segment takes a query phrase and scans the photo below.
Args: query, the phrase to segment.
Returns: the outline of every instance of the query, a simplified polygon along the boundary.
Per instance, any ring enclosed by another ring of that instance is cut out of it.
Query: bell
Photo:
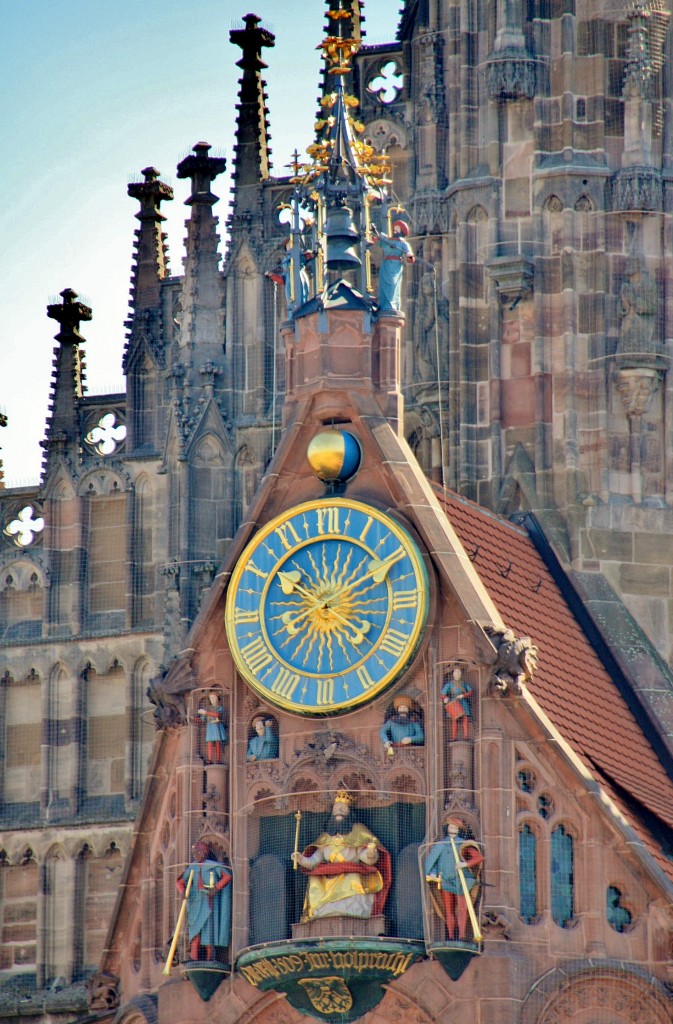
[[[324,231],[326,241],[327,257],[326,262],[329,270],[350,270],[361,266],[361,261],[357,249],[359,234],[353,222],[351,209],[344,206],[332,208],[329,212]]]

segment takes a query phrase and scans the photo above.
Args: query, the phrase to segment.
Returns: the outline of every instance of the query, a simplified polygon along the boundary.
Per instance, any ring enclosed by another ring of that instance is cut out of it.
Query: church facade
[[[184,275],[171,275],[160,207],[174,195],[152,166],[127,188],[138,209],[123,395],[86,396],[81,329],[92,313],[70,288],[47,311],[58,327],[41,486],[1,490],[2,919],[0,1017],[72,1020],[89,1012],[115,1022],[352,1020],[667,1021],[671,1018],[673,516],[669,301],[671,97],[668,6],[555,3],[405,3],[396,42],[372,48],[363,43],[359,4],[326,4],[325,72],[315,146],[289,178],[270,175],[263,58],[272,59],[273,35],[251,14],[231,34],[241,74],[227,249],[221,264],[216,191],[226,164],[201,141],[177,167],[189,208]]]

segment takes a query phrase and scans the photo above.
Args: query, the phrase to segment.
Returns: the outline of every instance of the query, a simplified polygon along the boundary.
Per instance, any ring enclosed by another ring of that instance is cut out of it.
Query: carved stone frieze
[[[508,47],[492,53],[488,58],[486,65],[486,80],[488,95],[493,99],[512,100],[531,99],[535,96],[536,80],[536,62],[525,49],[517,47]]]
[[[313,738],[306,743],[302,750],[296,752],[296,766],[301,765],[307,761],[314,767],[325,773],[332,773],[336,760],[345,758],[363,761],[369,765],[374,763],[370,749],[367,745],[357,743],[345,734],[331,730],[314,733]]]
[[[262,761],[248,762],[246,765],[246,782],[251,783],[268,782],[280,785],[287,779],[290,766],[286,764],[282,764],[275,760],[260,760]]]
[[[609,183],[609,191],[612,210],[627,212],[633,211],[644,212],[661,211],[663,201],[663,190],[661,174],[656,168],[649,166],[630,166],[622,169],[615,174]]]
[[[578,964],[569,971],[551,971],[532,987],[524,1003],[521,1019],[522,1024],[564,1024],[581,1016],[585,1019],[592,1019],[592,1011],[624,1021],[637,1021],[643,1024],[663,1024],[671,1019],[671,995],[660,983],[628,965],[615,961],[606,961],[600,966]]]
[[[410,206],[411,215],[417,233],[439,234],[446,233],[449,228],[449,218],[448,201],[445,193],[432,190],[428,190],[416,194],[411,201]]]
[[[411,746],[405,747],[400,746],[394,749],[394,757],[388,757],[383,754],[381,756],[381,767],[384,772],[388,773],[394,769],[398,769],[403,766],[422,771],[425,765],[425,754],[423,749]]]

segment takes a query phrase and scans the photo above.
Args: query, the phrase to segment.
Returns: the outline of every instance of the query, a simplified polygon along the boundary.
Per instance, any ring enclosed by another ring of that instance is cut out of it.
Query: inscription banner
[[[291,1005],[301,1012],[327,1022],[352,1022],[379,1004],[384,994],[383,986],[401,975],[415,962],[425,955],[424,943],[407,940],[393,940],[353,937],[349,939],[323,939],[316,941],[288,941],[249,949],[238,958],[236,969],[252,986],[263,991],[272,990],[284,993]]]

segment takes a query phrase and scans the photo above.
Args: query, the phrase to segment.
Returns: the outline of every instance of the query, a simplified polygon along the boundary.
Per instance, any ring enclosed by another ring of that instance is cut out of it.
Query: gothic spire
[[[260,26],[260,18],[252,13],[244,17],[245,28],[230,31],[230,41],[241,48],[242,56],[237,65],[243,72],[240,82],[234,165],[234,181],[235,203],[237,208],[246,204],[240,190],[246,186],[256,185],[269,177],[269,138],[265,83],[260,73],[268,66],[261,59],[262,48],[275,46],[274,34]]]
[[[159,179],[159,172],[152,166],[142,169],[143,181],[129,183],[127,190],[129,197],[139,200],[140,208],[135,216],[140,226],[135,231],[134,254],[130,294],[131,318],[125,323],[129,331],[124,355],[123,368],[126,373],[131,355],[137,339],[149,340],[153,348],[161,342],[161,305],[160,296],[161,282],[169,275],[167,242],[162,227],[165,218],[160,211],[161,202],[173,199],[173,189]]]
[[[197,350],[199,357],[221,359],[224,338],[223,321],[223,294],[220,267],[218,219],[213,213],[213,206],[219,200],[210,187],[215,178],[224,172],[226,165],[225,158],[209,156],[210,144],[200,141],[193,148],[192,153],[180,162],[177,169],[178,178],[191,180],[191,194],[184,203],[192,209],[187,223],[186,254],[184,261],[184,280],[182,294],[182,315],[180,341],[183,362],[190,362],[192,351]]]
[[[142,169],[144,181],[130,183],[127,188],[128,195],[140,202],[140,210],[134,215],[141,225],[135,230],[134,265],[132,273],[131,306],[134,311],[156,307],[159,301],[160,282],[168,276],[168,252],[165,233],[161,230],[165,218],[160,211],[160,203],[173,200],[173,189],[159,179],[159,172],[152,166]]]
[[[49,412],[46,430],[46,439],[41,443],[46,452],[45,465],[46,470],[52,451],[73,452],[79,445],[78,404],[86,389],[83,354],[79,344],[85,340],[79,330],[80,322],[92,320],[92,312],[90,308],[77,300],[77,293],[67,287],[61,294],[62,303],[47,305],[47,316],[60,324],[60,329],[54,339],[59,343],[54,353]]]

